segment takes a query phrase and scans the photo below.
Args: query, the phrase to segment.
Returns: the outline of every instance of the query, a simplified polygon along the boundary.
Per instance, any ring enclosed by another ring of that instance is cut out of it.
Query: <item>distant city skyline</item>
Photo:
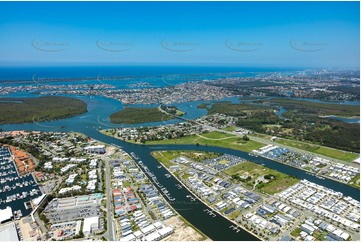
[[[317,68],[358,68],[360,64],[360,17],[359,2],[0,2],[0,7],[3,11],[0,17],[0,66],[89,65],[170,65],[233,66],[294,67]]]

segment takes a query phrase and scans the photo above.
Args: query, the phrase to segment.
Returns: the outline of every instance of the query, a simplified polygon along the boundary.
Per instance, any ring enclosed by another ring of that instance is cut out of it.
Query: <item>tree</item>
[[[250,140],[248,136],[246,135],[245,134],[242,138],[242,140],[247,141],[249,141]]]

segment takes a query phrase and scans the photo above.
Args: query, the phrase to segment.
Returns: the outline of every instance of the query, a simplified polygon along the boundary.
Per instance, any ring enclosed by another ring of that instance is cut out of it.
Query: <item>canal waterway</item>
[[[85,101],[88,106],[88,113],[67,119],[57,120],[48,122],[5,125],[0,126],[4,131],[15,130],[34,130],[54,132],[54,131],[69,132],[80,132],[92,138],[108,144],[114,144],[122,147],[123,150],[129,153],[134,152],[157,178],[160,183],[167,189],[175,200],[169,202],[177,212],[210,238],[213,240],[258,240],[255,236],[241,229],[237,232],[229,227],[234,224],[221,216],[213,217],[206,212],[207,207],[197,199],[193,201],[188,197],[193,195],[185,188],[179,189],[180,183],[173,177],[168,178],[164,175],[168,173],[164,168],[158,168],[159,164],[151,155],[151,151],[164,150],[192,150],[209,151],[234,155],[241,157],[250,161],[278,171],[301,179],[305,179],[342,193],[355,199],[360,200],[360,195],[359,190],[344,184],[326,178],[323,180],[311,175],[304,171],[261,157],[250,156],[248,153],[220,147],[189,145],[152,145],[148,146],[128,143],[112,137],[102,134],[97,130],[106,128],[125,127],[124,125],[114,125],[109,123],[109,115],[114,112],[123,108],[120,102],[102,97],[89,97],[77,96],[75,97]],[[196,118],[205,114],[204,111],[197,109],[197,103],[192,102],[183,104],[188,109],[186,118]],[[149,126],[162,124],[162,122],[137,125],[138,126]],[[224,101],[237,101],[232,98]],[[166,123],[178,122],[177,119]]]

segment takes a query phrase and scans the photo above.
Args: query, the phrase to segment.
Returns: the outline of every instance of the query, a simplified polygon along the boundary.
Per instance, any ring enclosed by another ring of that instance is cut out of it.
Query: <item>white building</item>
[[[14,222],[12,222],[0,226],[0,241],[19,241],[19,239],[16,227]]]
[[[99,229],[99,217],[97,216],[93,217],[86,218],[84,219],[83,228],[83,232],[85,236],[92,234],[94,231]]]
[[[4,222],[9,221],[12,219],[13,215],[12,208],[9,206],[8,206],[4,209],[0,209],[0,224]]]
[[[88,146],[83,149],[88,153],[91,153],[102,154],[106,153],[105,145],[98,145],[96,146]]]

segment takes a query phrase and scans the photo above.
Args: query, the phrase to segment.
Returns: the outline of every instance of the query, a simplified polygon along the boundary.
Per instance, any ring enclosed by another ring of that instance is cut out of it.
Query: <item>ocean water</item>
[[[187,66],[70,66],[60,66],[56,67],[0,67],[0,86],[35,85],[39,85],[41,91],[41,85],[48,84],[52,85],[87,84],[108,84],[122,89],[133,88],[131,85],[147,82],[153,87],[161,87],[173,85],[191,81],[210,80],[226,77],[246,77],[260,75],[269,72],[277,72],[286,75],[302,70],[300,69],[279,68],[233,67]],[[55,128],[66,124],[72,131],[74,128],[73,124],[101,128],[109,128],[129,126],[134,125],[114,125],[109,122],[109,115],[124,108],[123,104],[116,100],[111,100],[100,96],[92,97],[77,96],[69,95],[70,96],[81,99],[87,103],[88,109],[87,118],[76,117],[51,122],[53,126],[56,122]],[[175,103],[180,109],[186,112],[184,118],[193,119],[197,118],[206,114],[206,110],[196,108],[202,101],[197,102]],[[29,92],[16,92],[2,97],[36,97],[40,95]],[[151,126],[165,123],[168,124],[179,122],[179,120],[171,120],[164,122],[139,124],[133,126]],[[48,78],[81,78],[73,82],[61,81],[50,81],[45,79]],[[3,128],[10,130],[18,126],[33,129],[27,126],[32,126],[35,124],[22,124],[20,125],[2,125]],[[233,97],[228,100],[234,103],[239,102],[238,98]],[[351,105],[359,105],[359,101],[354,103],[344,103]],[[120,79],[105,78],[114,76],[121,77]],[[321,100],[307,99],[311,101],[319,102]],[[150,106],[148,105],[131,105],[134,106]],[[93,80],[87,80],[87,78],[93,78]],[[34,127],[40,128],[38,124]],[[145,87],[135,87],[138,88],[147,88]]]
[[[46,78],[70,78],[91,77],[95,77],[99,76],[104,77],[114,76],[133,77],[151,77],[174,74],[190,74],[195,75],[199,74],[216,75],[227,73],[232,74],[232,73],[267,72],[279,72],[296,71],[302,69],[278,68],[268,68],[246,67],[231,67],[221,66],[223,67],[211,66],[61,66],[51,67],[0,67],[0,80],[31,80],[34,76]]]

